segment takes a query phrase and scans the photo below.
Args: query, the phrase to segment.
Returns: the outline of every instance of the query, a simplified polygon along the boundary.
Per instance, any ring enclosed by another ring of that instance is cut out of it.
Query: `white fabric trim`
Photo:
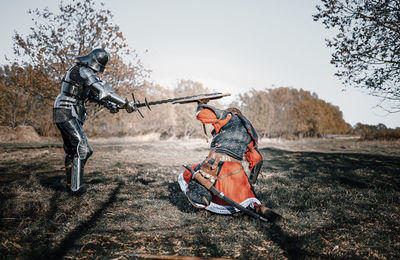
[[[205,208],[207,210],[214,213],[221,214],[232,214],[241,211],[232,206],[229,206],[221,205],[211,202],[210,205]],[[245,207],[245,208],[249,206],[252,208],[254,203],[258,204],[262,204],[261,203],[257,198],[252,197],[247,199],[240,203],[241,206]],[[185,195],[186,194],[188,186],[183,177],[183,173],[181,173],[178,177],[178,182],[182,191]],[[205,205],[197,204],[195,204],[201,207]]]
[[[188,185],[185,181],[183,177],[183,173],[181,173],[178,177],[178,182],[183,193],[186,195],[187,190],[188,186]]]

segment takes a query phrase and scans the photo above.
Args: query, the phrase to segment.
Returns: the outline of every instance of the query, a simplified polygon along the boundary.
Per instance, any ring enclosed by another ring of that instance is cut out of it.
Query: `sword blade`
[[[156,101],[147,102],[148,105],[151,106],[149,105],[154,105],[168,103],[172,103],[172,102],[186,98],[187,97],[182,97],[178,98],[175,98],[162,100]],[[148,106],[144,103],[139,103],[141,104],[137,104],[137,107],[141,107]]]
[[[238,203],[234,201],[225,195],[221,192],[217,190],[214,186],[210,186],[210,191],[214,193],[214,194],[222,199],[236,208],[245,213],[257,219],[259,219],[266,222],[269,222],[269,220],[264,218],[256,213],[244,207]]]
[[[189,96],[174,98],[162,100],[147,102],[147,104],[145,103],[140,103],[136,104],[136,107],[140,108],[141,107],[155,105],[167,103],[178,103],[181,101],[188,101],[184,103],[189,103],[194,102],[197,100],[208,99],[208,98],[212,99],[216,98],[220,98],[227,95],[231,95],[229,94],[216,93],[212,93],[210,94],[204,94]]]

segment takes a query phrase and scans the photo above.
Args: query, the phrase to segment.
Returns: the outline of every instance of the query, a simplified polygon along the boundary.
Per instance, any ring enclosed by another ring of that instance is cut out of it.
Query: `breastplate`
[[[90,91],[89,87],[85,84],[85,80],[80,76],[79,72],[80,66],[76,65],[69,70],[65,76],[62,83],[61,88],[61,92],[57,97],[54,104],[54,108],[62,108],[71,110],[72,116],[76,118],[82,122],[84,122],[86,118],[85,102],[88,96]]]
[[[214,133],[214,137],[211,144],[211,148],[216,150],[216,152],[225,154],[229,155],[238,160],[242,160],[245,152],[246,152],[248,144],[251,142],[251,138],[247,132],[246,128],[243,125],[240,119],[236,115],[232,115],[232,116],[228,123],[223,126],[218,133]]]
[[[76,65],[69,70],[65,76],[63,80],[61,88],[61,92],[68,96],[74,97],[75,99],[85,101],[87,98],[90,91],[89,87],[86,84],[86,80],[82,78],[79,72],[80,66]]]

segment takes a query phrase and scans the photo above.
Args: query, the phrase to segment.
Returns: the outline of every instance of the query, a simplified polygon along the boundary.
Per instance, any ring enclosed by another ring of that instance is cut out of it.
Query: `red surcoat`
[[[237,203],[241,203],[248,199],[255,198],[255,194],[253,192],[250,184],[241,163],[233,162],[224,162],[217,180],[215,184],[215,188],[222,192]],[[212,124],[217,134],[220,130],[231,118],[230,113],[224,120],[219,120],[211,109],[205,108],[197,114],[197,119],[204,124]],[[254,144],[252,141],[248,146],[248,147],[245,153],[245,158],[249,164],[249,170],[252,170],[255,165],[263,158],[256,149],[253,149]],[[225,202],[216,196],[213,196],[212,202],[221,205],[229,205]],[[183,173],[183,177],[186,183],[189,183],[192,174],[187,170]],[[192,166],[193,170],[197,165]],[[237,171],[237,173],[230,175],[232,173]]]

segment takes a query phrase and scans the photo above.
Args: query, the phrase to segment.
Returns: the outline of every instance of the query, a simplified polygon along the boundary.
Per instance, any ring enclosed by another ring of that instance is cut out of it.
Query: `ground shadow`
[[[33,258],[38,259],[59,259],[63,258],[70,249],[74,247],[76,241],[86,234],[90,229],[90,228],[94,227],[99,220],[103,215],[106,209],[110,207],[116,200],[122,186],[122,182],[118,182],[116,187],[114,189],[109,195],[108,200],[104,202],[96,212],[86,221],[77,226],[77,227],[68,234],[66,236],[60,243],[58,246],[45,252],[42,252],[34,256]],[[54,209],[49,212],[50,216],[54,210]]]
[[[334,181],[340,185],[345,185],[355,188],[370,188],[372,187],[386,189],[388,188],[400,191],[400,157],[369,154],[347,153],[332,153],[310,152],[295,152],[282,150],[274,148],[265,148],[261,150],[264,158],[263,169],[264,172],[288,172],[304,174],[324,171],[330,173],[326,177],[326,181]],[[374,175],[357,175],[355,170],[366,170],[373,171]],[[302,175],[297,176],[302,177]]]
[[[62,183],[65,179],[65,177],[62,173],[60,176],[42,177],[39,178],[39,184],[48,189],[50,189],[56,191],[67,191],[66,185]]]
[[[55,169],[51,162],[44,162],[39,160],[35,161],[23,161],[18,160],[14,161],[3,162],[0,166],[0,183],[9,183],[21,180],[25,180],[28,177],[34,172],[35,174],[38,173],[51,174],[49,173],[62,172],[58,169]],[[41,171],[44,169],[50,169],[46,171]]]
[[[283,251],[289,259],[320,258],[335,258],[340,257],[329,250],[323,254],[322,248],[327,241],[320,241],[320,235],[334,237],[340,235],[355,238],[353,232],[357,233],[361,223],[370,223],[391,227],[389,216],[375,202],[384,199],[386,194],[400,191],[400,157],[369,154],[345,153],[295,152],[271,148],[261,149],[264,159],[262,172],[269,172],[283,173],[287,178],[261,178],[259,185],[263,187],[277,183],[282,183],[282,185],[275,185],[276,190],[266,188],[257,194],[260,199],[272,208],[281,208],[285,211],[295,213],[304,223],[298,223],[311,231],[301,236],[290,234],[288,230],[283,230],[283,226],[273,224],[258,229],[264,234],[265,239],[275,242]],[[313,216],[322,214],[327,219],[326,223],[321,225],[313,223]],[[355,194],[361,196],[360,200],[351,196]],[[316,184],[320,192],[314,193]],[[386,205],[395,205],[397,201],[394,201]],[[295,223],[286,223],[294,227]],[[288,200],[296,201],[289,204]],[[378,249],[385,253],[385,249]]]
[[[301,248],[304,241],[310,239],[315,242],[316,237],[320,231],[319,229],[313,232],[302,235],[291,235],[283,230],[279,224],[273,223],[268,224],[260,223],[257,228],[260,233],[264,235],[264,239],[272,241],[280,248],[283,255],[289,259],[306,259],[310,258],[321,259],[340,259],[338,256],[330,253],[321,254],[314,252],[307,251]]]
[[[168,191],[168,194],[164,194],[158,197],[160,199],[166,200],[180,211],[186,213],[192,213],[200,211],[192,205],[190,204],[185,195],[180,188],[178,182],[169,183],[171,182],[165,182],[161,184],[162,187],[166,187]]]
[[[31,142],[15,143],[14,142],[10,143],[6,143],[2,142],[1,144],[0,142],[0,152],[12,152],[22,150],[27,150],[44,149],[59,148],[63,148],[63,144],[59,143],[50,143],[46,144],[40,143]]]

